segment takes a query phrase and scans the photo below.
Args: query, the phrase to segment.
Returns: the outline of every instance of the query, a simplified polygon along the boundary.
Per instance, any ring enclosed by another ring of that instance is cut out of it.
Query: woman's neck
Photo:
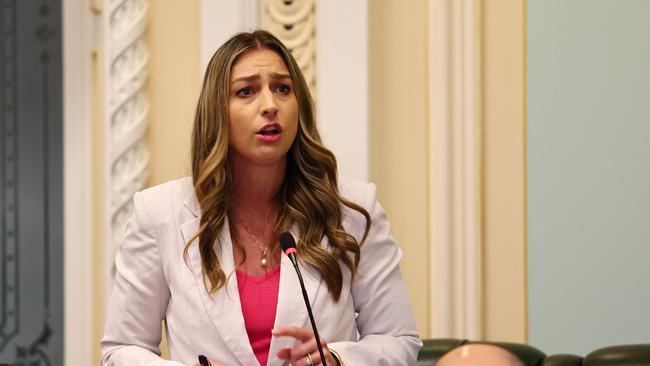
[[[231,159],[230,163],[232,176],[232,184],[231,201],[238,209],[253,210],[266,213],[274,203],[278,193],[283,183],[286,172],[286,158],[274,165],[258,165],[236,159]]]

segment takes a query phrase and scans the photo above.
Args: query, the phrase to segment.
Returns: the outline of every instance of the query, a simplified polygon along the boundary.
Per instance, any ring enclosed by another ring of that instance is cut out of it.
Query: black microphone
[[[284,253],[289,257],[297,273],[306,307],[307,309],[310,320],[315,337],[322,364],[325,366],[327,365],[317,329],[308,297],[300,270],[298,266],[297,258],[296,253],[297,255],[296,243],[294,237],[288,232],[283,232],[280,236],[280,244]]]

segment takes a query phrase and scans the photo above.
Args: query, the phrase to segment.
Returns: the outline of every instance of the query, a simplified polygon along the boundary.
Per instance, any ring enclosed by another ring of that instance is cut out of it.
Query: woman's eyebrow
[[[249,82],[251,81],[260,79],[260,75],[258,74],[254,74],[247,76],[243,76],[236,78],[231,81],[231,84],[241,81]],[[271,72],[269,76],[273,79],[291,79],[290,75],[285,73],[281,73]]]
[[[270,73],[271,78],[276,79],[291,79],[291,77],[289,74],[272,72],[271,75]]]
[[[249,82],[260,78],[261,77],[257,74],[252,75],[239,77],[235,79],[232,80],[231,83],[232,84],[239,81],[245,81]]]

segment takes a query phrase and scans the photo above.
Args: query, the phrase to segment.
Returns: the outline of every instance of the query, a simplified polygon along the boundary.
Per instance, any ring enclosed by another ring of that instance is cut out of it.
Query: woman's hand
[[[309,366],[322,364],[320,355],[318,351],[317,344],[313,332],[303,329],[295,327],[287,327],[272,330],[272,336],[287,336],[295,338],[299,342],[292,348],[286,348],[282,349],[277,353],[277,357],[282,360],[290,360],[292,366]],[[325,340],[321,338],[320,341],[326,360],[328,366],[337,366],[338,362],[334,359],[330,353]]]

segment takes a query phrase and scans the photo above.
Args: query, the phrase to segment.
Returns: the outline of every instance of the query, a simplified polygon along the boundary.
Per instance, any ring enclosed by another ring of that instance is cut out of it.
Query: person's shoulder
[[[192,177],[187,176],[182,178],[172,180],[150,187],[146,188],[139,192],[142,196],[151,199],[155,199],[178,195],[183,196],[183,197],[193,191]]]
[[[344,198],[366,208],[375,200],[376,188],[374,184],[360,180],[345,176],[339,176],[338,181],[338,187],[340,195]]]
[[[149,212],[161,213],[168,212],[175,212],[182,205],[184,201],[192,198],[193,190],[193,185],[191,177],[185,177],[169,181],[142,190],[138,194],[142,200],[144,205]]]

